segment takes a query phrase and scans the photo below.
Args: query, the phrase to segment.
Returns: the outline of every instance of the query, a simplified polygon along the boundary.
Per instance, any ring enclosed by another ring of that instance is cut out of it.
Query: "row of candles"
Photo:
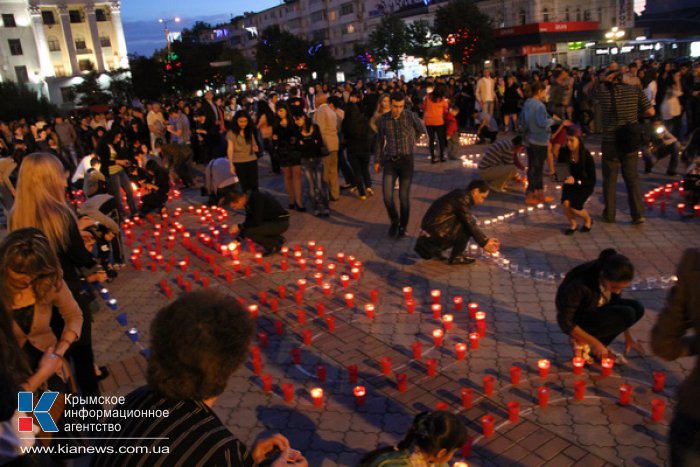
[[[658,200],[659,211],[664,216],[667,210],[667,204],[671,203],[671,197],[674,191],[677,191],[683,198],[684,194],[684,187],[678,182],[674,182],[653,189],[644,194],[644,198],[647,209],[652,211]],[[693,216],[700,217],[700,204],[690,205],[683,202],[678,202],[675,207],[680,217],[684,217]]]

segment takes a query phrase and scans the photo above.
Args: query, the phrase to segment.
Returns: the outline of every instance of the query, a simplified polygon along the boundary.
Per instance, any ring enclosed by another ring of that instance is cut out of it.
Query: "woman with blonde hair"
[[[85,281],[90,282],[104,281],[107,277],[85,246],[78,226],[76,214],[66,200],[66,179],[63,175],[63,168],[59,160],[51,154],[35,153],[25,157],[19,171],[15,203],[11,211],[8,225],[10,232],[29,227],[36,228],[43,232],[58,257],[63,274],[64,280],[83,313],[84,320],[80,340],[68,354],[74,363],[76,380],[83,395],[98,395],[99,391],[94,366],[94,358],[91,341],[91,314],[94,298],[92,290],[86,286]],[[56,334],[60,334],[63,324],[60,319],[54,319]]]

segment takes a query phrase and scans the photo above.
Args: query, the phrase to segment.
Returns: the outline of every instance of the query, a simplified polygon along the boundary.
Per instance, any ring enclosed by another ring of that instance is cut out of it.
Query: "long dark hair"
[[[244,129],[244,137],[246,142],[251,143],[253,138],[254,126],[253,122],[248,112],[244,110],[240,110],[235,113],[230,125],[231,127],[231,131],[236,135],[240,134],[241,129],[238,124],[238,118],[246,118],[248,122]]]
[[[430,95],[430,99],[435,103],[440,102],[444,97],[444,90],[442,85],[436,85]]]
[[[257,107],[258,122],[263,115],[265,115],[268,125],[273,126],[276,118],[276,114],[272,110],[267,100],[260,100]]]
[[[630,282],[634,277],[635,271],[632,262],[625,256],[620,254],[614,249],[610,248],[602,251],[599,256],[598,261],[600,264],[600,278],[613,282]]]

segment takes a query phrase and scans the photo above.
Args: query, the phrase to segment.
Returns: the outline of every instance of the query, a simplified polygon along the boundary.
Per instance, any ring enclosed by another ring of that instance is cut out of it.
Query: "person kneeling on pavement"
[[[665,127],[660,119],[655,119],[652,125],[648,136],[649,142],[641,148],[644,162],[644,173],[647,174],[651,173],[652,169],[657,162],[665,157],[670,156],[670,160],[668,164],[666,174],[674,177],[677,173],[677,169],[679,161],[679,155],[681,151],[681,145],[673,134]]]
[[[274,197],[267,193],[254,191],[248,194],[233,192],[227,193],[223,200],[224,205],[237,210],[245,208],[246,214],[245,220],[242,224],[234,225],[230,228],[230,234],[237,234],[243,238],[247,238],[262,246],[264,250],[264,256],[268,256],[279,251],[286,240],[283,235],[289,228],[289,214]]]
[[[625,354],[634,349],[642,355],[643,349],[631,335],[630,328],[641,319],[645,311],[642,304],[634,300],[621,298],[621,292],[629,286],[634,276],[634,267],[630,260],[613,249],[606,249],[601,252],[598,259],[577,266],[568,272],[558,289],[556,296],[557,320],[561,330],[570,336],[575,356],[584,358],[588,363],[593,363],[591,353],[600,358],[614,356],[617,364],[626,362],[624,356],[614,352],[608,348],[619,334],[624,333],[625,339]]]
[[[473,180],[466,189],[455,189],[435,201],[428,209],[421,223],[421,231],[414,250],[424,259],[437,259],[444,260],[442,252],[451,247],[451,253],[447,263],[453,265],[474,263],[475,260],[464,255],[469,239],[473,237],[477,244],[490,254],[499,250],[499,241],[494,238],[489,239],[478,227],[476,220],[471,211],[473,206],[482,205],[490,192],[487,183],[482,180]]]
[[[521,136],[517,136],[510,140],[501,139],[487,148],[483,158],[479,162],[478,166],[480,178],[487,182],[491,190],[502,192],[506,190],[507,183],[511,181],[515,181],[523,185],[527,179],[518,172],[527,170],[519,160],[518,155],[524,149],[523,141]]]
[[[237,175],[231,172],[231,164],[225,156],[210,160],[205,169],[205,183],[202,189],[202,195],[209,197],[207,203],[210,207],[218,204],[228,193],[242,190]]]

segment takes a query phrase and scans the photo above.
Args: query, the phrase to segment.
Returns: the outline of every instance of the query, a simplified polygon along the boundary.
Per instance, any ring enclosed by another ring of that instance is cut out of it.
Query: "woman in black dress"
[[[573,235],[577,229],[577,217],[583,219],[583,225],[579,231],[584,233],[590,232],[593,222],[584,205],[593,192],[596,182],[595,163],[589,151],[585,148],[581,139],[581,132],[579,128],[572,126],[567,129],[567,142],[561,149],[559,155],[559,163],[568,164],[569,174],[565,179],[562,194],[562,204],[565,215],[571,226],[563,232],[567,235]]]
[[[517,122],[519,107],[519,102],[523,97],[523,93],[514,75],[510,75],[507,79],[505,91],[503,99],[503,106],[502,110],[506,132],[510,130],[510,123],[512,119],[514,131],[517,127]]]
[[[274,124],[272,136],[272,143],[276,159],[280,165],[289,202],[289,209],[295,209],[300,212],[304,212],[305,210],[302,194],[302,178],[300,153],[296,149],[296,144],[299,130],[293,121],[286,104],[282,102],[278,102],[276,106],[276,120]]]

